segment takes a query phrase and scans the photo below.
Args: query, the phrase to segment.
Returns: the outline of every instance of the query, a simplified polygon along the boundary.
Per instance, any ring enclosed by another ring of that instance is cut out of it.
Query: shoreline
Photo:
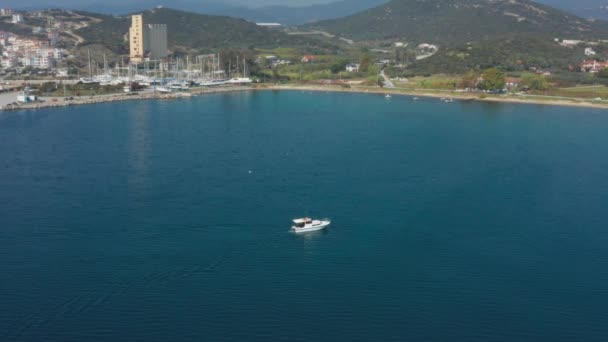
[[[586,99],[572,98],[553,99],[526,97],[518,97],[506,95],[488,95],[481,99],[478,94],[463,93],[447,91],[441,93],[415,89],[411,90],[400,88],[394,88],[360,87],[346,88],[330,85],[265,85],[253,86],[206,88],[198,88],[188,91],[169,93],[155,93],[151,92],[124,94],[119,93],[113,94],[73,97],[73,100],[66,101],[63,97],[41,97],[46,102],[38,103],[27,103],[9,108],[1,106],[0,111],[13,111],[30,110],[92,104],[121,101],[139,100],[162,99],[169,100],[209,94],[248,91],[300,91],[333,92],[360,94],[384,94],[432,98],[451,98],[455,100],[501,103],[526,104],[590,108],[599,109],[608,109],[608,101],[604,103],[598,103]]]
[[[12,111],[33,110],[47,108],[53,108],[103,103],[128,101],[137,100],[143,100],[158,99],[171,100],[207,94],[254,90],[254,87],[241,87],[237,88],[228,87],[224,88],[200,88],[189,91],[166,93],[145,92],[128,94],[122,93],[87,96],[73,96],[71,100],[65,100],[63,96],[59,97],[39,97],[46,102],[41,102],[23,103],[18,106],[7,108],[4,106],[0,107],[0,112],[5,111]]]
[[[564,99],[543,99],[531,97],[517,97],[505,95],[501,96],[492,95],[488,95],[484,98],[480,98],[478,94],[465,93],[446,91],[443,93],[437,93],[421,90],[412,90],[384,88],[343,88],[335,86],[281,85],[265,88],[269,90],[302,90],[307,91],[352,93],[371,94],[385,94],[406,96],[432,98],[451,98],[455,100],[501,103],[528,104],[534,104],[552,106],[576,107],[602,109],[608,109],[608,101],[601,103],[594,102],[590,100],[578,98]]]

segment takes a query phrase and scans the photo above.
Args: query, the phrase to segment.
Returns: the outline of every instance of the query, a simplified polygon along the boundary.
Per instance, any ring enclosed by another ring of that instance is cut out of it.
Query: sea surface
[[[385,98],[381,95],[263,91],[212,95],[173,101],[136,101],[0,114],[0,341],[566,341],[608,341],[608,111],[582,108],[464,102],[445,104],[436,99]],[[327,231],[299,236],[289,232],[291,219],[305,215],[334,221]]]

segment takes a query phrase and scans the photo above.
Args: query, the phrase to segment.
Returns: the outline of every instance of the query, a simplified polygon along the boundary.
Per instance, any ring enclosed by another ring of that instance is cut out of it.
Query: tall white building
[[[148,24],[145,32],[147,44],[146,44],[149,50],[150,58],[154,60],[162,59],[167,57],[168,53],[167,42],[167,26],[164,24]]]
[[[132,23],[129,31],[130,53],[130,57],[131,61],[137,63],[142,61],[147,57],[158,60],[167,57],[168,53],[167,42],[167,26],[164,24],[144,24],[143,19],[143,15],[132,15]]]
[[[143,61],[145,54],[145,38],[143,20],[143,15],[131,15],[132,23],[129,31],[130,53],[130,60],[137,63]]]

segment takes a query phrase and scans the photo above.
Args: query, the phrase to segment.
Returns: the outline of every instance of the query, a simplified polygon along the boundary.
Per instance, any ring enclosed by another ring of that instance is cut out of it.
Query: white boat
[[[157,86],[156,88],[155,86],[155,91],[157,91],[161,93],[171,93],[172,91],[171,89],[163,86]]]
[[[200,86],[209,87],[220,86],[226,84],[226,81],[224,80],[201,80],[199,83]]]
[[[391,95],[390,94],[386,94],[385,97],[385,98],[389,99],[387,98],[391,98]]]
[[[233,78],[225,82],[228,84],[234,84],[239,85],[244,84],[248,84],[252,83],[252,80],[250,78],[246,77],[236,77],[238,78]]]
[[[169,84],[169,88],[173,90],[188,90],[190,87],[190,83],[185,81],[174,81]]]
[[[302,233],[322,230],[323,229],[330,225],[331,221],[328,219],[318,220],[314,220],[310,218],[302,218],[298,219],[293,219],[294,225],[291,230],[296,233]]]
[[[83,77],[79,79],[79,83],[80,82],[84,84],[95,84],[99,83],[98,81],[93,78],[89,77]]]

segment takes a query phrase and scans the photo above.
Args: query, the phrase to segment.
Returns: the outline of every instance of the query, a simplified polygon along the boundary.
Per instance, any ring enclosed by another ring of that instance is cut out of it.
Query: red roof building
[[[581,65],[581,71],[584,72],[596,73],[607,68],[608,68],[608,62],[601,62],[594,60],[585,60]]]
[[[312,55],[305,55],[301,60],[302,63],[313,63],[315,61],[315,57]]]

